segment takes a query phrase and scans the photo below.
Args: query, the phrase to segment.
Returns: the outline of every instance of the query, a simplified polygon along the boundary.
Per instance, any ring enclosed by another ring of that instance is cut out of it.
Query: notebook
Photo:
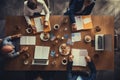
[[[36,32],[42,32],[44,30],[43,27],[42,22],[40,17],[36,17],[38,18],[34,18],[35,28],[36,26]]]
[[[36,37],[34,36],[21,36],[20,41],[20,45],[35,45],[36,43]]]
[[[48,61],[50,48],[49,46],[35,46],[34,59],[32,63],[34,65],[48,65],[49,59]]]
[[[77,30],[81,30],[92,29],[93,27],[92,20],[90,15],[86,15],[88,16],[75,16],[76,26],[77,24]]]
[[[89,55],[88,54],[88,53],[87,49],[72,49],[72,55],[74,56],[73,61],[73,66],[84,66],[84,68],[87,64],[86,59],[85,61],[85,56]]]

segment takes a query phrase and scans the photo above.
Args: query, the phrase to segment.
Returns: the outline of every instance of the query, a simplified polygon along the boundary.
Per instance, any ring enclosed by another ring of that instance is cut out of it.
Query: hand
[[[75,56],[71,55],[69,57],[69,61],[72,62],[74,57]]]
[[[21,53],[22,53],[28,50],[28,47],[25,47],[21,49],[20,52]]]
[[[91,62],[91,60],[90,56],[86,56],[85,58],[87,62]]]
[[[23,35],[21,34],[17,34],[12,36],[11,35],[12,39],[15,38],[19,38]]]
[[[73,23],[72,26],[72,31],[78,30],[77,29],[77,27],[75,23]]]
[[[44,23],[44,27],[48,27],[48,21],[45,21]]]
[[[0,39],[0,44],[2,41],[2,39]]]

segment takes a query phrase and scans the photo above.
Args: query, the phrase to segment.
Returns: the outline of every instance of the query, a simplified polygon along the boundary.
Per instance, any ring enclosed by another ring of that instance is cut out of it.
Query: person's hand
[[[2,41],[2,39],[0,39],[0,44]]]
[[[77,29],[77,27],[75,23],[73,23],[72,26],[72,31],[78,30]]]
[[[87,62],[91,62],[91,57],[89,56],[85,56],[85,58]]]
[[[11,35],[12,39],[15,38],[19,38],[23,35],[21,34],[17,34],[12,36]]]
[[[44,21],[44,27],[48,27],[48,21]]]
[[[69,57],[69,61],[72,62],[74,57],[75,56],[71,55]]]
[[[28,47],[23,47],[20,51],[20,53],[22,53],[28,50]]]

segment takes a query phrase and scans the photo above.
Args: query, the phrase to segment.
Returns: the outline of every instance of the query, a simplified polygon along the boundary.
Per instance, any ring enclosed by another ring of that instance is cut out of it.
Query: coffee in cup
[[[55,24],[54,27],[55,30],[58,30],[60,26],[58,25],[60,24]]]
[[[26,31],[28,33],[32,33],[32,29],[31,28],[27,28]]]
[[[67,64],[67,59],[65,58],[62,59],[62,64],[65,65]]]

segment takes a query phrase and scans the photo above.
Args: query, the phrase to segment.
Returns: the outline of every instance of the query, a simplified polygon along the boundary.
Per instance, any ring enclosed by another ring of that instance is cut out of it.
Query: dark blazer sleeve
[[[88,66],[91,72],[90,71],[89,79],[87,80],[95,80],[96,76],[96,68],[93,62],[93,61],[89,62],[88,61]]]
[[[75,17],[74,19],[75,14],[74,16],[75,9],[75,5],[77,1],[78,0],[73,0],[72,4],[70,6],[68,11],[69,13],[70,23],[72,23],[70,24],[75,23]]]
[[[93,8],[95,4],[95,2],[93,2],[90,6],[86,7],[81,14],[82,15],[90,15],[90,13],[91,13]]]
[[[68,61],[67,68],[67,80],[71,80],[72,78],[72,67],[73,61],[71,62]]]

